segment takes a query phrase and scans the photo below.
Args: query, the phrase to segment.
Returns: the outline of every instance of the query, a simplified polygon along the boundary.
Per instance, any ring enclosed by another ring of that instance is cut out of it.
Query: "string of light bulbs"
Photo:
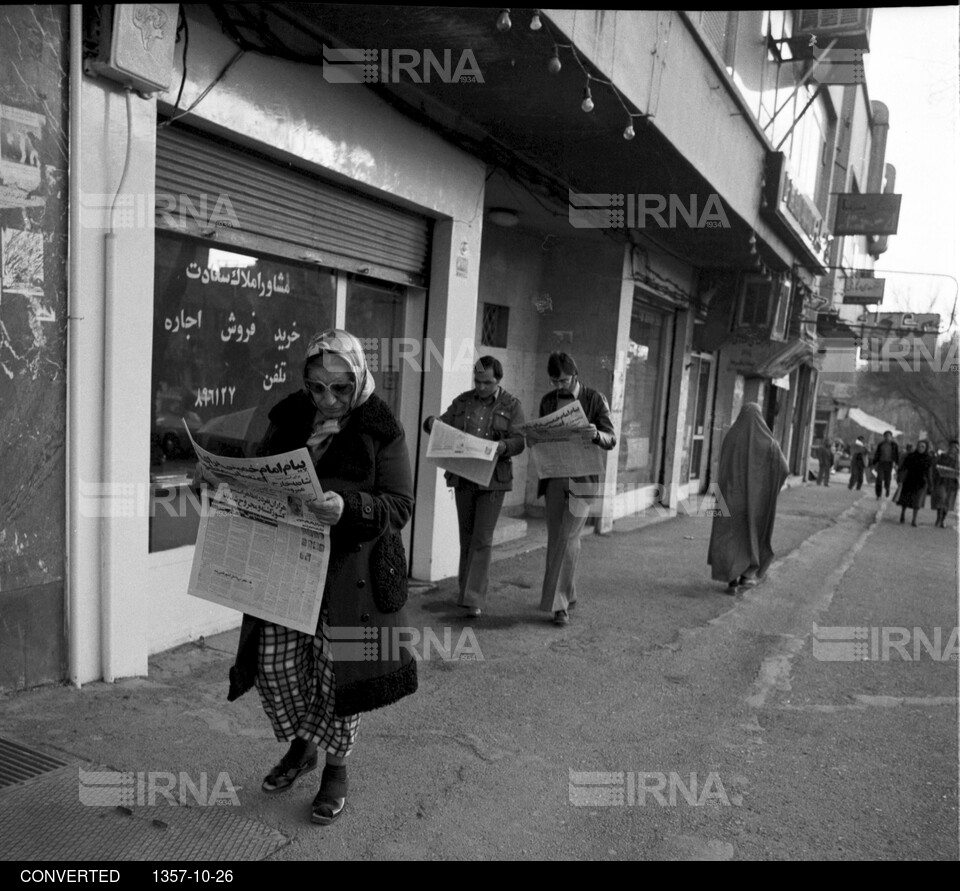
[[[585,76],[585,83],[580,108],[585,113],[591,113],[595,107],[592,93],[591,84],[599,84],[609,87],[627,115],[627,123],[622,135],[625,140],[630,141],[637,135],[633,125],[634,119],[646,119],[654,116],[648,113],[631,112],[621,92],[612,81],[595,77],[590,73],[573,44],[567,44],[558,42],[550,27],[544,24],[541,18],[539,9],[534,9],[529,26],[531,31],[545,30],[553,43],[553,49],[547,64],[547,71],[553,75],[558,75],[563,68],[560,56],[560,49],[569,50],[575,62]],[[501,8],[496,21],[496,29],[503,33],[512,29],[511,8]]]

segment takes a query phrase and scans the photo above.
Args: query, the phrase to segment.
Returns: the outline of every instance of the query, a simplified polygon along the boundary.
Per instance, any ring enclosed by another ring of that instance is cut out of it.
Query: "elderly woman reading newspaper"
[[[258,451],[265,456],[308,447],[324,496],[306,505],[320,521],[330,525],[330,554],[320,619],[315,634],[307,634],[245,615],[237,661],[231,672],[231,701],[255,685],[277,740],[290,747],[261,783],[264,792],[277,793],[289,789],[300,776],[318,767],[318,750],[326,752],[320,786],[310,808],[312,822],[326,826],[343,812],[348,791],[346,761],[356,742],[361,713],[396,702],[417,689],[416,663],[407,650],[390,651],[390,630],[405,625],[407,564],[399,532],[411,517],[414,499],[410,463],[403,430],[385,402],[378,398],[359,341],[346,331],[331,329],[315,336],[308,344],[303,375],[304,389],[280,401],[269,413],[270,425]],[[337,629],[370,631],[364,645],[377,644],[383,659],[367,659],[352,646],[336,646]]]

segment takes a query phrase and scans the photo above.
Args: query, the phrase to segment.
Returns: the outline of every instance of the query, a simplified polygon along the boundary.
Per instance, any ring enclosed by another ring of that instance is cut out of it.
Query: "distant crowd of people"
[[[859,435],[849,447],[839,439],[832,443],[825,437],[819,441],[815,454],[819,465],[817,485],[829,486],[831,472],[840,466],[841,459],[848,458],[850,470],[848,489],[862,490],[864,479],[874,482],[876,498],[890,497],[891,482],[896,481],[893,499],[901,508],[900,522],[905,523],[907,509],[912,510],[912,526],[917,526],[917,516],[930,496],[930,508],[936,512],[935,527],[944,528],[947,514],[956,510],[958,487],[958,466],[960,462],[960,442],[952,440],[943,448],[934,449],[928,439],[920,439],[916,445],[906,443],[902,452],[891,431],[885,431],[878,444],[866,443]]]

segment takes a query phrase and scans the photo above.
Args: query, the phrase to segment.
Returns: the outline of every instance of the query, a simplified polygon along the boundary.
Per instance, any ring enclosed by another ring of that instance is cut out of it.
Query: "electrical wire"
[[[187,17],[181,4],[180,11],[183,36],[184,41],[182,57],[182,65],[183,71],[180,85],[173,111],[177,112],[187,78],[187,57],[189,37],[189,30]],[[178,28],[178,36],[181,29]]]
[[[217,84],[221,82],[226,75],[233,66],[246,52],[244,49],[239,49],[214,79],[201,93],[188,108],[164,121],[158,126],[167,126],[187,115],[202,101]]]

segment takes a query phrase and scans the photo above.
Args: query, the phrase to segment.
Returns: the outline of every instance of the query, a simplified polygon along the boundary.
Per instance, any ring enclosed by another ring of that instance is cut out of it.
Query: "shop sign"
[[[843,304],[850,304],[869,305],[882,303],[886,280],[872,277],[854,275],[843,281]]]
[[[833,231],[835,236],[852,235],[892,235],[897,233],[898,228],[901,194],[859,194],[839,194]]]
[[[822,216],[813,201],[802,192],[790,172],[783,152],[769,152],[767,156],[765,170],[765,186],[763,200],[767,215],[798,244],[815,264],[822,268],[822,259],[820,255],[824,248],[823,234],[824,224]]]

